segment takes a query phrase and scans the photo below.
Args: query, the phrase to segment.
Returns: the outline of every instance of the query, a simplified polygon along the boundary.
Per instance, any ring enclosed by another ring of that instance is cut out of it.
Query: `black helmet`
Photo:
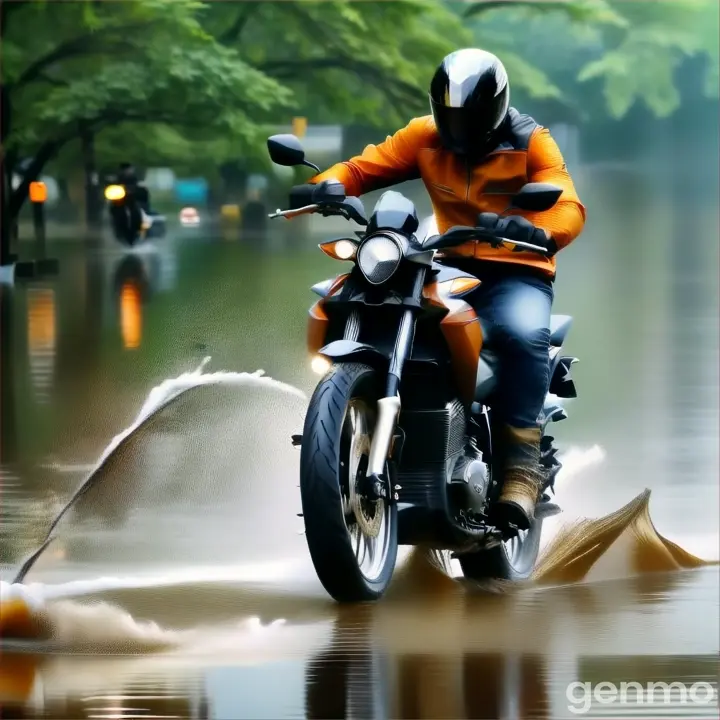
[[[135,184],[138,182],[137,173],[134,167],[131,163],[125,162],[120,164],[118,176],[120,181],[126,184]]]
[[[436,71],[432,80],[429,94],[432,114],[443,145],[452,151],[462,155],[477,155],[488,151],[492,139],[507,116],[509,104],[509,82],[505,68],[499,58],[488,52],[477,49],[462,49],[447,55]]]

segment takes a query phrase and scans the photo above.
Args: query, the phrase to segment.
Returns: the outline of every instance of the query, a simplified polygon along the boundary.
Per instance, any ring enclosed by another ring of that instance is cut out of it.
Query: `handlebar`
[[[347,197],[340,201],[331,201],[312,204],[293,209],[277,209],[275,213],[270,214],[268,217],[272,219],[279,217],[291,218],[299,215],[313,213],[318,213],[324,216],[340,216],[357,223],[361,225],[367,225],[368,223],[362,203],[358,198],[351,197]]]
[[[514,250],[523,250],[537,253],[545,256],[549,255],[549,250],[542,246],[497,236],[484,228],[465,226],[456,226],[449,229],[446,233],[428,238],[422,245],[429,250],[443,250],[473,240],[484,242],[496,247],[500,245],[509,245]],[[294,209],[278,209],[267,217],[272,219],[280,217],[291,218],[304,214],[314,213],[318,212],[324,216],[338,215],[363,225],[367,225],[367,219],[358,213],[358,209],[350,203],[349,198],[340,202],[315,203]]]
[[[456,226],[449,229],[446,233],[429,238],[423,243],[425,249],[443,250],[474,240],[487,243],[493,246],[504,245],[512,246],[512,249],[531,251],[543,255],[549,255],[549,250],[542,246],[498,236],[484,228],[465,226]]]

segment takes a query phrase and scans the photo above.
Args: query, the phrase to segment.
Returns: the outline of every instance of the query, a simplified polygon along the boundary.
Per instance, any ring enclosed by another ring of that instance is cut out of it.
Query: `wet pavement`
[[[2,288],[2,579],[41,541],[53,516],[88,475],[113,437],[133,423],[153,388],[211,359],[203,372],[229,371],[237,377],[189,390],[130,435],[98,472],[99,480],[68,519],[28,581],[40,584],[49,599],[56,645],[6,648],[0,661],[0,691],[4,717],[416,718],[717,717],[718,568],[687,563],[680,549],[710,560],[718,558],[718,195],[696,198],[691,228],[683,205],[654,176],[590,170],[577,174],[581,195],[591,210],[586,233],[560,257],[555,309],[576,316],[566,349],[582,361],[572,369],[580,394],[555,434],[568,461],[557,492],[564,513],[545,530],[556,563],[543,581],[523,587],[466,588],[412,555],[387,598],[376,606],[337,609],[314,578],[302,535],[297,484],[298,456],[288,437],[301,428],[305,401],[291,390],[239,375],[257,370],[310,395],[314,381],[303,347],[310,285],[340,271],[337,264],[313,248],[323,235],[284,223],[264,238],[177,232],[128,254],[109,241],[93,247],[70,239],[53,243],[62,268],[57,279]],[[595,691],[600,682],[685,682],[650,702],[600,702]],[[558,534],[563,522],[607,516],[631,501],[650,487],[649,520],[642,512],[607,525],[583,526],[582,537]],[[591,570],[577,578],[570,569],[584,547],[595,552]],[[695,702],[707,686],[715,692],[715,704]]]

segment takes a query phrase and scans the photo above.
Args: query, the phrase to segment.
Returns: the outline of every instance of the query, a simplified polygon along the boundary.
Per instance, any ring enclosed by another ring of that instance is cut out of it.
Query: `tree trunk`
[[[85,196],[86,226],[88,231],[97,231],[101,226],[101,216],[102,210],[99,195],[99,180],[96,165],[95,147],[94,143],[95,137],[94,132],[86,125],[80,125],[80,137],[85,179]]]
[[[11,113],[10,96],[6,86],[2,85],[0,91],[1,95],[0,102],[1,117],[0,122],[1,144],[0,155],[1,194],[0,203],[1,214],[0,221],[1,225],[0,236],[0,266],[10,264],[12,241],[14,234],[14,220],[10,211],[10,202],[12,191],[12,169],[6,146],[6,142],[10,132]]]

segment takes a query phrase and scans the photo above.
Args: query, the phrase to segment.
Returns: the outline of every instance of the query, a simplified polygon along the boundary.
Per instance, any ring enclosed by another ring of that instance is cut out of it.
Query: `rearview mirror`
[[[557,202],[563,191],[558,186],[547,183],[527,183],[522,187],[518,193],[513,196],[510,207],[515,209],[538,212],[547,210],[553,207]]]
[[[278,165],[291,167],[301,165],[307,166],[312,168],[319,172],[319,168],[305,159],[305,151],[299,139],[295,136],[291,134],[279,134],[270,137],[267,141],[267,145],[270,157],[273,162]]]

